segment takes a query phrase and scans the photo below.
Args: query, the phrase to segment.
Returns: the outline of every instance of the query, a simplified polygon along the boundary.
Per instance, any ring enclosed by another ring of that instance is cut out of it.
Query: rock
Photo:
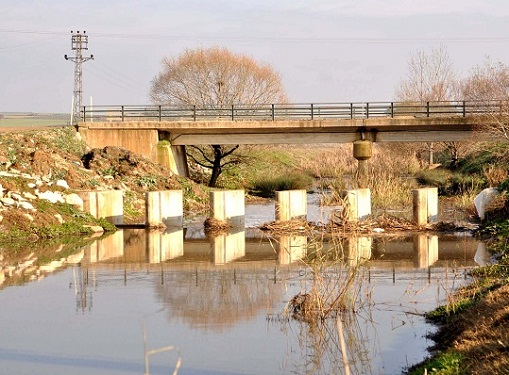
[[[67,189],[71,189],[70,188],[68,184],[65,180],[57,180],[56,183],[57,186]]]
[[[101,226],[85,225],[83,227],[91,229],[93,233],[103,233],[104,231],[104,230]]]
[[[36,184],[31,182],[32,183],[28,183],[27,186],[32,189],[34,189],[38,186]]]
[[[38,192],[38,195],[39,199],[44,199],[50,201],[51,203],[55,203],[59,202],[64,203],[65,201],[61,194],[58,192],[47,191],[42,193]]]
[[[17,193],[12,193],[11,196],[11,198],[19,202],[24,201],[25,201],[25,199],[21,194]]]
[[[16,205],[14,199],[6,197],[5,198],[1,198],[0,201],[3,205],[7,207]]]
[[[23,197],[29,200],[36,200],[37,198],[38,197],[34,195],[29,192],[24,192],[23,195]]]
[[[35,221],[34,220],[33,216],[27,213],[23,214],[22,216],[26,218],[31,222]]]
[[[84,203],[83,200],[78,194],[74,193],[73,194],[69,194],[65,196],[65,202],[78,208],[83,211],[84,207]]]
[[[22,201],[18,203],[18,207],[23,209],[35,211],[35,209],[32,204],[26,201]]]
[[[64,223],[63,216],[62,218],[61,214],[55,214],[54,216],[58,221],[61,225],[62,224]]]

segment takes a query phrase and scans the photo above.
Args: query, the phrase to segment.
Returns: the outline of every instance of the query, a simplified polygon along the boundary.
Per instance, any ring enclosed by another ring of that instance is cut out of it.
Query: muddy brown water
[[[349,266],[357,266],[357,312],[341,314],[343,346],[335,318],[318,325],[299,321],[284,313],[289,301],[298,293],[309,291],[313,279],[308,265],[304,262],[317,247],[315,239],[299,236],[269,236],[251,228],[217,236],[205,236],[199,226],[188,223],[188,228],[161,232],[138,229],[123,230],[82,249],[52,271],[40,271],[34,281],[0,290],[0,373],[15,374],[167,374],[178,368],[178,374],[344,374],[346,365],[353,374],[397,374],[425,357],[431,343],[425,336],[436,328],[425,322],[422,314],[443,302],[449,292],[468,281],[467,271],[478,264],[485,256],[477,240],[467,235],[438,237],[438,251],[422,245],[430,241],[431,236],[419,237],[415,234],[394,238],[383,236],[364,238],[348,238],[320,243],[320,249],[341,248]],[[270,205],[247,207],[248,227],[258,221],[270,221]]]

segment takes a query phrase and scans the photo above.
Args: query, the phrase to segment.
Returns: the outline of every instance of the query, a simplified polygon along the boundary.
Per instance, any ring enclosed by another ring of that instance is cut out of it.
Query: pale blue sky
[[[89,37],[89,51],[96,59],[83,64],[84,105],[92,95],[94,105],[129,104],[147,104],[150,80],[161,70],[160,62],[166,56],[177,55],[187,48],[214,46],[224,46],[235,52],[249,54],[257,60],[270,63],[281,75],[290,100],[303,103],[366,101],[392,101],[397,84],[405,77],[407,60],[418,51],[445,46],[459,75],[466,75],[473,66],[482,62],[486,56],[509,65],[509,3],[505,0],[342,0],[329,1],[265,0],[250,1],[202,0],[87,0],[0,0],[0,111],[69,112],[71,107],[74,64],[63,59],[64,54],[71,55],[71,30],[86,30]]]

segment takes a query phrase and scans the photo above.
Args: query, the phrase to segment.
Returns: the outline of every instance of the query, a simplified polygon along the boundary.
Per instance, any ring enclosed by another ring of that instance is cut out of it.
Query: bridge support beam
[[[371,159],[372,153],[372,141],[364,139],[360,140],[353,141],[353,156],[358,160],[357,181],[358,188],[365,189],[363,188],[368,188],[368,171],[367,160]]]
[[[413,215],[414,221],[416,225],[424,225],[438,221],[438,188],[422,188],[413,190]]]
[[[185,146],[173,146],[166,143],[160,142],[157,146],[157,162],[162,165],[167,167],[176,175],[185,177],[189,177],[189,170],[188,166]]]
[[[229,226],[237,228],[243,228],[245,225],[245,205],[244,190],[227,190],[223,191],[210,191],[210,217],[221,222],[226,222]]]
[[[276,194],[275,212],[276,222],[281,222],[295,220],[300,220],[307,221],[307,201],[306,190],[288,190],[286,191],[277,191]]]

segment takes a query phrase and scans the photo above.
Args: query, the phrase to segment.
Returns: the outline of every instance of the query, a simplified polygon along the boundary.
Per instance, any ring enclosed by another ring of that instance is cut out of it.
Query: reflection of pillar
[[[145,193],[146,223],[149,227],[165,226],[168,227],[182,227],[183,223],[183,201],[182,190],[169,190],[165,191],[154,191]]]
[[[276,221],[306,220],[307,220],[307,201],[306,190],[288,190],[286,191],[280,191],[276,192],[276,202],[275,206],[276,210]]]
[[[307,236],[285,236],[287,235],[278,237],[278,246],[277,251],[280,264],[290,264],[303,258],[306,256],[307,248]]]
[[[164,231],[156,230],[148,231],[146,245],[147,247],[148,263],[158,263],[184,255],[184,243],[183,228],[173,227]]]
[[[413,212],[414,220],[415,224],[420,225],[425,225],[429,223],[436,222],[438,221],[438,188],[422,188],[413,190]]]
[[[213,249],[214,264],[225,264],[242,257],[245,256],[245,231],[239,231],[237,232],[233,232],[214,234],[210,237]]]
[[[347,239],[348,247],[348,261],[351,266],[355,266],[361,263],[370,259],[372,254],[372,242],[373,242],[371,237],[364,237],[352,236]]]
[[[211,211],[210,216],[214,219],[228,223],[230,226],[243,229],[245,221],[245,209],[244,190],[230,190],[226,191],[210,191],[210,207]]]
[[[99,262],[113,258],[123,257],[124,251],[124,240],[123,231],[117,231],[112,234],[106,237],[97,240],[90,245],[85,249],[85,253],[83,259],[83,263],[94,263]]]
[[[371,213],[371,198],[370,189],[358,189],[354,190],[350,190],[343,192],[345,198],[345,202],[344,217],[345,221],[355,222],[366,219]]]
[[[414,249],[416,256],[416,267],[421,268],[427,268],[433,265],[438,259],[438,236],[434,235],[420,234],[416,234],[413,239],[414,245]]]

